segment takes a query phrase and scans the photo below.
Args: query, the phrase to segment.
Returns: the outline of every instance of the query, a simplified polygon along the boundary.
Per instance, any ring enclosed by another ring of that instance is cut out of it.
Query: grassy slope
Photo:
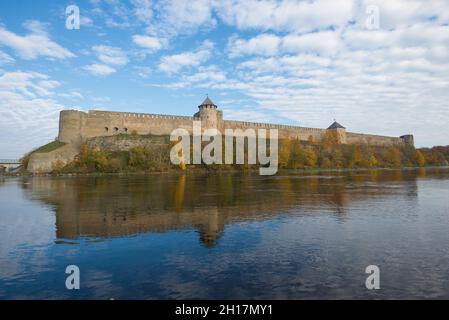
[[[54,141],[44,145],[33,151],[31,152],[34,153],[47,153],[55,150],[65,145],[66,145],[66,143],[58,141]]]

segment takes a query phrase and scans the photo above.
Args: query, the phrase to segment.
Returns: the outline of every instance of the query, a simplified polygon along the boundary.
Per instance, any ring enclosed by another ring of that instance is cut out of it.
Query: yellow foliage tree
[[[325,135],[323,139],[323,143],[328,146],[336,145],[340,144],[340,138],[338,134],[339,133],[334,130],[327,130]]]
[[[414,160],[417,165],[421,167],[425,165],[426,161],[425,157],[424,156],[421,151],[417,150],[416,149],[414,156]]]
[[[302,154],[302,148],[299,139],[296,139],[292,141],[291,140],[289,150],[290,148],[290,156],[289,167],[292,168],[298,168],[303,166],[303,164],[301,160]]]
[[[399,149],[395,147],[393,147],[388,150],[388,159],[391,164],[396,167],[400,167],[401,165],[401,154]]]
[[[308,148],[303,151],[303,153],[306,161],[306,165],[312,167],[316,166],[318,158],[314,150]]]
[[[363,157],[361,147],[358,145],[357,144],[354,148],[353,155],[352,159],[354,164],[357,166],[361,165],[362,161],[363,161]]]
[[[377,159],[374,155],[371,155],[368,161],[369,168],[370,167],[377,167],[379,165],[379,161]]]
[[[281,168],[285,168],[288,167],[290,161],[291,149],[291,140],[287,139],[285,139],[281,141],[281,143],[279,153],[279,165]]]

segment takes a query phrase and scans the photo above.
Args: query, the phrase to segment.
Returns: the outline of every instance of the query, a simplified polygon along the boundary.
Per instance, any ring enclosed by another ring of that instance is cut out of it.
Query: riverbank
[[[224,173],[231,174],[238,174],[259,175],[259,168],[252,168],[244,170],[235,169],[217,170],[213,170],[202,168],[191,168],[186,170],[149,171],[117,172],[102,172],[54,173],[33,173],[26,171],[15,173],[0,173],[0,177],[94,177],[117,176],[134,176],[157,175],[176,175],[174,176],[185,175],[202,174],[219,175]],[[392,168],[379,167],[377,168],[318,168],[296,169],[279,169],[276,175],[289,175],[296,174],[300,175],[305,174],[354,173],[363,172],[386,171],[407,171],[424,170],[445,169],[449,169],[449,166],[426,166],[424,167],[414,167]]]
[[[30,161],[29,155],[23,158],[23,167],[34,173],[73,174],[92,174],[131,173],[144,174],[149,172],[158,173],[177,171],[197,171],[216,172],[253,171],[259,170],[260,164],[214,164],[210,165],[202,164],[191,165],[182,163],[178,166],[171,163],[170,154],[174,143],[169,141],[169,136],[159,136],[119,135],[118,136],[93,138],[76,150],[70,150],[70,160],[65,161],[60,157],[53,161],[43,161],[45,165],[40,167],[37,163],[46,157],[51,157],[48,153],[35,151],[31,156],[35,155],[36,161]],[[277,170],[296,170],[300,172],[306,170],[310,172],[322,170],[341,170],[391,168],[395,169],[400,168],[434,166],[449,166],[449,147],[440,147],[416,149],[407,145],[383,146],[357,145],[341,144],[337,141],[329,140],[318,142],[282,139],[278,143]],[[55,152],[69,146],[59,146],[52,143],[37,150],[53,148],[51,152]],[[247,163],[250,155],[246,144],[243,151],[245,158],[243,162]],[[223,149],[221,159],[213,161],[225,163]],[[190,154],[190,163],[193,163],[193,154]],[[234,143],[233,150],[237,153],[237,147]],[[235,154],[232,162],[237,163]]]

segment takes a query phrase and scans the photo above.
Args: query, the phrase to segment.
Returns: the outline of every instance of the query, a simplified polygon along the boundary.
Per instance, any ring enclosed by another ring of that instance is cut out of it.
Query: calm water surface
[[[252,175],[226,174],[220,176],[192,175],[169,175],[82,177],[0,178],[0,298],[77,299],[186,299],[207,298],[234,299],[257,298],[263,299],[414,298],[449,298],[449,169],[308,174],[267,177]],[[365,267],[373,264],[379,266],[381,273],[381,290],[370,291],[365,288]],[[81,290],[65,290],[65,267],[73,264],[79,266],[81,273]]]

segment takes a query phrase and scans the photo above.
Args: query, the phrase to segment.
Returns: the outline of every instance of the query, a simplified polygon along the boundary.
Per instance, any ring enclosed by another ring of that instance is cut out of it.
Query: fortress
[[[225,129],[268,129],[278,129],[279,139],[296,139],[317,142],[322,141],[328,132],[335,132],[341,144],[363,144],[379,146],[393,146],[407,145],[414,146],[414,140],[413,135],[405,135],[398,137],[393,137],[347,132],[345,127],[336,122],[326,129],[310,128],[298,126],[240,121],[223,120],[223,113],[208,97],[198,107],[198,111],[192,116],[180,116],[121,112],[93,111],[85,112],[74,110],[64,110],[60,113],[58,141],[66,143],[63,147],[45,154],[32,154],[28,168],[32,172],[40,172],[50,171],[52,163],[58,160],[67,162],[74,158],[79,151],[80,146],[90,138],[111,136],[120,134],[157,135],[170,135],[173,130],[181,128],[191,132],[193,121],[201,121],[202,129],[216,128],[223,133]]]

